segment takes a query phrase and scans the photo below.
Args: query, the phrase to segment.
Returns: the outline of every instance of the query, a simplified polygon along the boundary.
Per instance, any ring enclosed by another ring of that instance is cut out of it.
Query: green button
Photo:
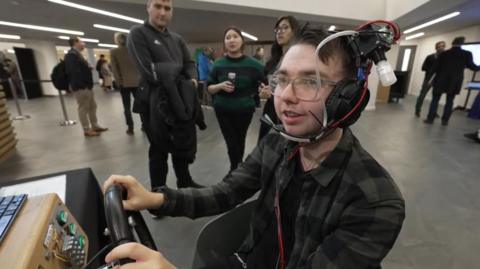
[[[70,223],[72,224],[69,224],[68,229],[69,234],[71,235],[75,235],[76,233],[76,225],[74,223]]]
[[[85,245],[85,237],[82,235],[81,234],[78,238],[78,241],[81,248],[83,249]]]
[[[57,216],[57,220],[60,225],[62,226],[66,224],[68,220],[68,213],[67,213],[64,211],[60,211]]]

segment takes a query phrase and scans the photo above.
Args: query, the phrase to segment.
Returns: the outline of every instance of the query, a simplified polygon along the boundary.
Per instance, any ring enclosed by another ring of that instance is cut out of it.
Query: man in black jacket
[[[440,98],[443,93],[447,93],[447,98],[442,117],[442,125],[447,126],[451,115],[455,96],[459,94],[460,92],[463,81],[464,69],[468,68],[474,71],[480,70],[480,66],[476,66],[473,61],[473,57],[471,52],[461,49],[461,45],[465,43],[465,37],[456,37],[452,43],[452,48],[439,55],[438,59],[433,71],[435,75],[433,82],[433,95],[429,112],[427,118],[424,122],[428,124],[432,124],[436,115]]]
[[[431,87],[431,80],[433,73],[433,69],[436,63],[439,54],[445,50],[446,45],[444,41],[440,41],[435,44],[436,53],[431,54],[427,56],[422,65],[422,69],[425,73],[425,77],[423,82],[420,93],[417,99],[416,106],[415,115],[420,118],[420,114],[424,99]]]
[[[203,187],[192,180],[188,166],[194,161],[196,152],[196,134],[195,123],[201,110],[196,92],[197,80],[197,73],[195,63],[192,59],[183,38],[167,28],[172,16],[173,9],[171,0],[148,0],[147,4],[148,20],[143,24],[132,28],[128,37],[127,48],[134,59],[142,78],[142,90],[139,95],[142,121],[145,125],[145,130],[150,142],[149,155],[149,165],[151,184],[152,189],[165,185],[168,171],[168,154],[172,154],[172,161],[176,176],[178,187]],[[185,99],[191,100],[187,105]],[[205,124],[199,124],[203,128]]]
[[[79,119],[84,130],[84,135],[88,137],[93,136],[98,136],[100,132],[107,131],[109,128],[104,128],[99,125],[98,124],[96,113],[97,106],[94,98],[93,89],[92,91],[93,86],[92,69],[81,53],[85,48],[85,44],[78,37],[74,37],[69,40],[69,44],[71,48],[65,56],[65,61],[66,71],[69,81],[70,86],[74,93],[78,104],[78,109]]]

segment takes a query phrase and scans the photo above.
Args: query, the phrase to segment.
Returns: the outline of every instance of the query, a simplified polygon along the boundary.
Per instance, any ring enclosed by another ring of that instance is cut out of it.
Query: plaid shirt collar
[[[345,128],[343,131],[342,137],[339,142],[335,148],[320,165],[320,166],[307,173],[323,187],[327,187],[333,179],[336,174],[344,167],[343,163],[345,160],[345,158],[349,158],[351,153],[354,140],[352,132],[349,128]]]

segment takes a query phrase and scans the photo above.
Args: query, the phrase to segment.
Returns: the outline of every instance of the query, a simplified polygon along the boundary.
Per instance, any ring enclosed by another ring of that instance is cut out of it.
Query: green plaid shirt
[[[392,247],[400,231],[405,216],[404,201],[399,190],[387,171],[372,158],[361,146],[350,130],[346,128],[338,145],[318,167],[311,171],[311,179],[303,184],[301,201],[295,222],[295,240],[286,269],[301,268],[343,269],[381,268],[380,263]],[[166,203],[159,209],[151,212],[158,214],[195,218],[223,213],[233,208],[260,191],[257,204],[251,222],[250,233],[239,251],[247,255],[259,240],[274,216],[274,199],[276,188],[280,190],[280,195],[294,175],[295,162],[287,159],[297,144],[288,141],[277,134],[269,134],[238,168],[216,185],[202,189],[182,189],[178,190],[164,189]]]

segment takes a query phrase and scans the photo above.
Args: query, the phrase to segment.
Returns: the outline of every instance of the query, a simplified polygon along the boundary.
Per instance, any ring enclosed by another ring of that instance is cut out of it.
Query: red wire
[[[277,221],[277,234],[279,246],[279,252],[280,258],[279,262],[280,266],[280,269],[285,269],[285,253],[283,235],[282,227],[281,222],[281,215],[279,197],[279,193],[277,189],[275,197],[275,213]]]
[[[331,129],[335,128],[342,122],[349,117],[359,108],[363,101],[365,97],[368,90],[368,78],[372,64],[370,63],[368,66],[365,74],[366,80],[364,84],[364,86],[362,94],[359,100],[352,109],[352,110],[339,120],[330,125],[329,129]]]
[[[397,24],[391,21],[383,20],[373,20],[375,21],[370,21],[357,27],[355,30],[358,31],[363,29],[368,26],[372,24],[379,23],[387,24],[387,25],[391,26],[394,32],[394,41],[396,41],[400,39],[401,33],[399,28]]]

